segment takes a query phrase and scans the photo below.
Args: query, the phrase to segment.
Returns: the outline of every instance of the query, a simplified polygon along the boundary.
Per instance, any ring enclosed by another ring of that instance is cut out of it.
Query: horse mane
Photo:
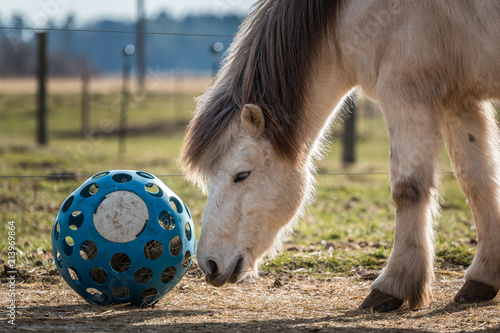
[[[305,143],[305,103],[308,93],[307,88],[315,70],[314,65],[319,55],[324,38],[332,31],[342,0],[261,0],[253,12],[245,19],[228,51],[224,63],[211,88],[197,100],[197,110],[189,125],[181,150],[181,161],[187,176],[201,184],[229,143],[230,137],[224,137],[231,122],[241,111],[245,104],[254,104],[259,106],[264,113],[266,124],[265,134],[280,157],[297,165],[306,158]]]

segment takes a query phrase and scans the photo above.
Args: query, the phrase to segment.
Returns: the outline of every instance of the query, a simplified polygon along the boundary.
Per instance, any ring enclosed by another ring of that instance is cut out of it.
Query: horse
[[[500,288],[500,210],[498,130],[491,101],[500,97],[500,1],[408,0],[260,0],[243,22],[226,54],[219,72],[211,86],[197,101],[195,113],[188,126],[180,154],[181,167],[186,176],[208,194],[196,256],[207,283],[217,287],[257,275],[258,263],[265,254],[276,253],[283,238],[289,235],[315,190],[314,163],[321,153],[329,126],[342,109],[343,100],[356,90],[380,104],[389,136],[391,196],[395,206],[395,228],[393,248],[385,268],[373,283],[360,308],[391,312],[406,304],[411,309],[427,307],[431,299],[434,274],[433,224],[439,212],[438,197],[440,177],[438,159],[441,143],[445,143],[457,179],[472,211],[478,235],[477,253],[466,273],[463,285],[454,298],[456,303],[474,303],[493,299]]]

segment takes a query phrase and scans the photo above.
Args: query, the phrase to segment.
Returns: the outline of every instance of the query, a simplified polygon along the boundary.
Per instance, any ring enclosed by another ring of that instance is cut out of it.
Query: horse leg
[[[494,298],[500,288],[500,193],[499,186],[500,182],[498,141],[499,135],[492,106],[488,103],[474,102],[451,111],[447,115],[442,124],[442,130],[456,176],[462,189],[465,194],[474,217],[478,238],[477,253],[470,267],[465,275],[466,282],[455,297],[455,303],[470,303],[490,300]]]
[[[410,308],[426,306],[429,302],[431,297],[431,283],[434,277],[433,272],[433,219],[437,213],[436,186],[439,181],[436,164],[439,154],[440,133],[431,108],[415,109],[411,112],[399,112],[397,107],[388,108],[383,106],[389,133],[391,152],[391,192],[396,207],[394,245],[387,266],[379,277],[373,282],[369,296],[363,302],[360,307],[377,311],[391,311],[397,309],[406,301]]]

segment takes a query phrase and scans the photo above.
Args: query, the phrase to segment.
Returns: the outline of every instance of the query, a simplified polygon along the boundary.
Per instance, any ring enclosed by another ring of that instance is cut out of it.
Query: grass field
[[[198,236],[205,200],[200,191],[181,177],[177,162],[179,148],[185,126],[194,107],[194,91],[183,92],[168,90],[132,97],[128,123],[131,134],[126,141],[126,153],[122,156],[118,156],[118,143],[116,133],[119,116],[117,108],[120,98],[118,91],[102,94],[93,92],[91,120],[94,133],[86,137],[80,136],[80,94],[57,90],[49,98],[50,121],[48,126],[50,132],[49,145],[41,148],[35,144],[35,95],[16,92],[0,95],[0,173],[1,233],[5,235],[7,221],[16,221],[19,253],[24,265],[33,265],[37,260],[50,265],[46,254],[50,249],[50,231],[55,216],[63,200],[89,176],[103,170],[116,169],[140,169],[156,174],[180,195],[193,213]],[[316,274],[320,272],[332,272],[336,274],[349,274],[352,268],[360,266],[369,269],[381,269],[390,253],[393,234],[393,206],[390,196],[388,169],[388,143],[384,125],[379,113],[365,112],[362,102],[358,124],[357,164],[346,168],[340,161],[340,135],[343,123],[339,120],[333,128],[326,157],[318,162],[317,191],[316,199],[298,225],[296,232],[284,247],[290,250],[263,265],[264,270],[300,270]],[[452,175],[443,174],[441,217],[436,225],[436,245],[438,266],[457,265],[466,267],[471,261],[474,252],[475,234],[472,218],[464,197]],[[47,176],[59,174],[77,175],[63,180]],[[442,171],[451,170],[444,151]],[[5,249],[6,236],[0,239],[0,248]],[[302,256],[303,251],[311,251],[314,255]],[[296,252],[302,258],[297,261]]]
[[[119,117],[116,106],[120,99],[119,89],[94,88],[92,94],[92,134],[85,137],[80,134],[80,97],[77,83],[61,84],[52,90],[48,103],[50,112],[48,146],[42,147],[35,144],[35,96],[30,87],[24,93],[19,82],[0,94],[0,245],[2,261],[6,262],[8,222],[14,220],[16,228],[17,264],[21,271],[20,293],[29,297],[22,303],[20,319],[25,320],[27,327],[62,327],[61,331],[84,328],[89,330],[122,329],[122,321],[154,330],[159,328],[176,330],[217,331],[223,328],[244,331],[255,331],[262,328],[332,327],[331,320],[339,320],[343,328],[370,331],[375,327],[421,328],[446,327],[448,331],[458,331],[454,312],[469,320],[469,328],[494,327],[499,323],[490,317],[498,313],[497,302],[482,309],[448,305],[461,283],[460,279],[475,254],[476,235],[472,217],[464,197],[450,169],[446,154],[443,148],[441,214],[436,224],[436,256],[437,296],[428,312],[403,312],[391,317],[355,312],[343,312],[342,308],[354,309],[366,294],[370,282],[378,275],[385,264],[392,248],[394,208],[390,197],[388,140],[381,114],[369,111],[366,102],[361,101],[358,122],[357,164],[345,167],[340,160],[342,120],[333,126],[325,158],[318,162],[317,189],[316,198],[296,227],[296,231],[284,245],[283,251],[274,258],[265,258],[261,266],[262,279],[217,291],[202,283],[202,276],[196,265],[159,309],[175,317],[165,325],[157,309],[139,313],[145,320],[137,321],[137,311],[126,311],[121,308],[93,308],[77,297],[58,276],[51,253],[51,231],[54,219],[65,198],[90,176],[101,171],[113,169],[137,169],[156,174],[182,198],[191,211],[198,238],[206,198],[180,175],[177,159],[186,124],[194,107],[193,97],[202,91],[204,84],[198,81],[189,89],[178,90],[172,83],[164,90],[161,85],[146,95],[132,95],[128,121],[130,133],[123,156],[118,154],[117,126]],[[105,315],[112,319],[107,326],[94,326]],[[308,308],[300,314],[291,305],[295,301]],[[323,310],[323,304],[330,307],[326,315],[316,315]],[[6,272],[2,270],[0,277],[5,283]],[[260,319],[263,311],[272,311]],[[0,87],[7,87],[6,83],[0,81]],[[302,322],[293,321],[301,315]]]

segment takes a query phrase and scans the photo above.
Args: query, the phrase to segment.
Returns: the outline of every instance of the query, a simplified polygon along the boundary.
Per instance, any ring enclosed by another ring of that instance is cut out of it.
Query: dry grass
[[[182,266],[184,269],[188,268],[188,267],[190,263],[192,258],[191,257],[191,252],[188,250],[187,250],[184,255],[183,259]]]
[[[434,284],[434,298],[429,308],[413,311],[405,309],[387,314],[380,314],[356,310],[368,290],[370,281],[349,277],[345,278],[327,277],[319,279],[297,275],[268,275],[252,281],[217,289],[205,284],[195,268],[168,294],[152,308],[140,308],[128,306],[95,306],[87,304],[57,276],[51,276],[51,283],[43,280],[43,269],[39,269],[38,278],[41,282],[17,284],[17,303],[16,328],[25,331],[47,331],[56,332],[79,331],[93,332],[97,331],[146,332],[153,331],[184,332],[219,332],[223,330],[242,332],[318,332],[341,331],[372,332],[476,332],[497,331],[500,326],[499,300],[469,306],[452,304],[452,295],[461,287],[461,277],[453,273],[440,272]],[[5,308],[7,302],[6,287],[0,290],[1,306]],[[6,322],[2,321],[0,327],[6,327]]]
[[[85,240],[82,244],[80,248],[80,254],[84,260],[92,260],[97,256],[98,250],[97,246],[94,241],[89,240]]]
[[[176,236],[171,239],[169,247],[170,252],[174,257],[180,254],[182,250],[182,243],[181,239],[177,236]]]
[[[176,272],[176,268],[171,266],[172,267],[167,267],[163,272],[161,277],[161,281],[164,283],[170,282],[170,281],[174,279]]]
[[[90,277],[92,281],[98,284],[103,284],[107,282],[108,278],[108,276],[106,272],[103,268],[98,267],[94,267],[90,269],[89,274]]]
[[[167,77],[160,76],[147,78],[146,85],[149,93],[156,93],[179,92],[194,94],[198,94],[204,91],[209,86],[211,77],[190,77],[180,78],[171,76]],[[37,83],[35,78],[11,78],[7,79],[0,79],[0,90],[4,94],[35,94],[37,90]],[[108,94],[121,92],[122,86],[121,76],[105,76],[103,77],[95,77],[91,79],[89,88],[91,93]],[[80,78],[53,78],[48,81],[48,91],[53,94],[77,94],[81,93],[82,86]],[[136,91],[136,81],[131,79],[130,84],[131,91]]]
[[[152,260],[157,260],[161,256],[163,252],[163,247],[162,245],[159,241],[154,240],[148,241],[144,247],[144,254],[147,259]]]
[[[131,264],[131,260],[127,254],[123,253],[117,253],[112,256],[112,257],[110,261],[111,267],[117,272],[124,272],[130,268]]]

